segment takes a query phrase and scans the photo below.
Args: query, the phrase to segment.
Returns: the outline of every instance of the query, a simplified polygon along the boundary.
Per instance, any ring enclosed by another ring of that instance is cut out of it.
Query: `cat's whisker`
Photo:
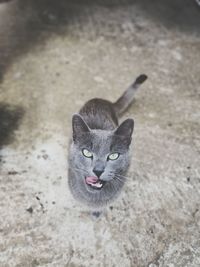
[[[117,174],[113,172],[114,177],[115,176],[119,176],[117,177],[128,180],[132,180],[132,178],[130,177],[119,174]]]
[[[119,177],[115,176],[115,178],[113,178],[121,182],[122,183],[126,182],[124,181],[126,180],[121,180]]]
[[[118,178],[119,178],[126,181],[131,181],[132,179],[131,178],[118,176]]]
[[[127,176],[119,175],[118,176],[118,177],[128,180],[132,180],[132,178]]]

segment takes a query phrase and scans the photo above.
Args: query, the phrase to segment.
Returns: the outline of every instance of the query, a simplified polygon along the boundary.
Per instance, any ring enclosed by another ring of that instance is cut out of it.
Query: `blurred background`
[[[66,266],[74,267],[87,266],[153,266],[200,266],[200,213],[199,208],[200,196],[200,12],[198,1],[186,0],[58,0],[13,0],[0,2],[0,215],[0,266]],[[127,183],[120,198],[110,206],[99,220],[93,222],[86,208],[75,202],[68,191],[67,182],[67,149],[71,134],[71,118],[89,98],[99,97],[115,101],[132,81],[141,73],[145,73],[150,77],[137,93],[135,102],[124,116],[135,118],[135,128],[132,149],[133,155]]]

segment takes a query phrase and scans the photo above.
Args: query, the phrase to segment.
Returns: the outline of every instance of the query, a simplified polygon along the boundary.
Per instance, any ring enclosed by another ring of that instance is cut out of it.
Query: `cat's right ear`
[[[81,116],[77,114],[74,114],[72,118],[72,123],[73,135],[73,139],[75,142],[78,138],[79,137],[84,133],[86,133],[90,132],[90,130],[88,126]]]

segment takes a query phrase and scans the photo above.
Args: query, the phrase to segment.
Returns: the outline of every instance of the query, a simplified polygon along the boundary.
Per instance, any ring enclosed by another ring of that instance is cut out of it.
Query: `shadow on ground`
[[[0,5],[0,34],[1,38],[0,47],[0,81],[7,69],[17,57],[27,52],[39,43],[43,42],[53,34],[51,33],[62,34],[64,25],[65,30],[72,20],[77,20],[77,23],[82,24],[89,16],[95,12],[97,6],[109,8],[111,12],[113,8],[118,6],[135,5],[143,10],[150,19],[155,20],[170,29],[175,28],[189,34],[190,32],[199,34],[200,24],[200,11],[197,5],[194,1],[188,0],[184,1],[180,0],[156,0],[152,2],[145,0],[89,0],[71,0],[67,1],[63,0],[58,1],[48,0],[41,1],[39,0],[15,0]]]
[[[24,112],[23,108],[16,106],[12,106],[4,103],[0,103],[0,150],[2,146],[10,144],[14,139],[15,131],[16,130],[17,130],[23,117],[24,113]]]

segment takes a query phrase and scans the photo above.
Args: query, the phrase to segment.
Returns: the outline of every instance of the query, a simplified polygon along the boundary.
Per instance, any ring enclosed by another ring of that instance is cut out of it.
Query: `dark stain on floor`
[[[5,103],[0,103],[0,148],[5,145],[7,145],[11,143],[14,139],[15,135],[15,129],[16,131],[19,127],[21,121],[25,113],[23,108],[18,106],[12,106]]]

